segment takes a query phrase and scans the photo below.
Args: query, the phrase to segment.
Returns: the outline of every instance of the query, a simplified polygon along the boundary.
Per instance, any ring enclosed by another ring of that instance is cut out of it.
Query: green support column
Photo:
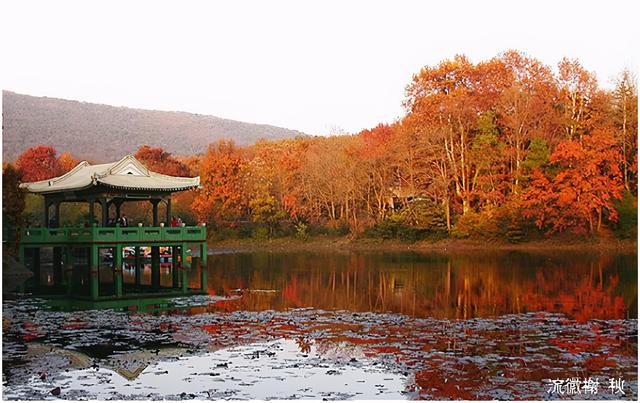
[[[64,278],[62,262],[62,247],[53,247],[53,277],[54,285],[57,286],[64,284]]]
[[[108,226],[108,212],[107,201],[105,198],[101,198],[99,202],[101,206],[101,226],[105,227]]]
[[[94,199],[89,199],[89,220],[88,225],[90,228],[94,226],[95,215],[94,208]]]
[[[114,269],[116,296],[118,297],[122,297],[123,293],[122,262],[122,246],[119,244],[117,244],[114,250],[114,254],[115,270]]]
[[[159,226],[158,209],[158,205],[160,201],[159,199],[152,199],[150,201],[152,205],[152,214],[153,226],[155,227]]]
[[[40,258],[40,247],[37,247],[32,249],[32,268],[31,268],[34,275],[33,280],[34,285],[36,288],[40,286],[41,269]]]
[[[19,244],[18,250],[19,248],[18,260],[21,264],[26,265],[25,254],[25,248],[24,244]]]
[[[207,261],[207,246],[206,242],[202,242],[200,247],[201,275],[201,290],[206,292],[208,290]]]
[[[177,245],[173,245],[171,246],[172,250],[172,285],[174,289],[178,289],[179,287],[179,283],[180,277],[178,259],[178,249]]]
[[[182,288],[182,292],[186,294],[188,290],[188,279],[187,272],[189,265],[187,261],[187,244],[183,242],[181,248],[181,266]]]
[[[44,215],[43,219],[44,219],[43,227],[48,228],[49,228],[50,220],[50,215],[49,217],[50,209],[50,204],[45,195],[44,211]]]
[[[113,251],[114,255],[113,260],[115,263],[114,277],[114,281],[116,288],[116,297],[122,297],[122,245],[117,244]]]
[[[71,296],[73,289],[73,271],[74,267],[73,256],[73,252],[72,247],[68,246],[64,248],[64,259],[65,273],[66,281],[67,295]]]
[[[21,264],[26,265],[25,254],[25,248],[23,244],[19,244],[18,249],[18,260]],[[17,292],[24,293],[25,291],[25,285],[26,279],[25,282],[20,283],[17,288]]]
[[[135,259],[135,269],[134,273],[135,279],[135,285],[138,289],[141,285],[141,274],[140,249],[139,245],[134,247]]]
[[[157,290],[160,288],[160,255],[159,246],[151,246],[151,262],[152,270],[151,277],[152,289]]]
[[[172,219],[172,203],[170,195],[166,201],[166,225],[169,226],[171,225]]]
[[[60,217],[60,206],[61,202],[57,201],[59,202],[54,203],[56,227],[59,228],[63,225],[62,224]]]
[[[99,249],[97,245],[93,245],[89,248],[91,249],[90,264],[90,296],[92,300],[97,300],[99,296],[99,274],[98,270],[99,266]]]

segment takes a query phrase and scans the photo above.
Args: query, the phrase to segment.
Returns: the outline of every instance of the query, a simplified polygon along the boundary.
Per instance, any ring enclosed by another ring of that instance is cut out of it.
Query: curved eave
[[[143,187],[133,187],[121,186],[104,183],[99,183],[98,186],[102,186],[113,189],[131,191],[144,191],[167,192],[176,192],[202,188],[202,185],[190,185],[178,187],[165,188]],[[26,186],[21,186],[22,189],[31,193],[36,194],[44,195],[65,193],[68,192],[81,191],[95,187],[97,186],[92,184],[82,187],[77,187],[62,189],[57,189],[53,190],[49,189],[30,189]]]
[[[142,187],[132,187],[115,185],[104,183],[99,183],[104,186],[111,188],[120,190],[139,191],[145,191],[168,192],[172,192],[183,191],[200,188],[200,185],[192,185],[180,187],[166,188]]]
[[[40,189],[31,189],[27,186],[22,186],[22,183],[19,187],[24,190],[31,193],[36,194],[44,195],[78,191],[84,190],[93,187],[93,183],[86,186],[80,187],[76,187],[52,189],[46,189],[48,188]]]

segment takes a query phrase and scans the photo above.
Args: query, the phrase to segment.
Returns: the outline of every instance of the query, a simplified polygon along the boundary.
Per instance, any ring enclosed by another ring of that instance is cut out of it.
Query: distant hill
[[[232,139],[240,145],[252,144],[259,139],[279,139],[297,137],[305,133],[269,125],[248,123],[199,114],[136,109],[42,97],[23,95],[3,90],[3,161],[11,161],[28,148],[38,144],[53,145],[59,153],[69,152],[78,158],[101,162],[117,159],[128,153],[133,153],[143,144],[160,147],[176,155],[189,155],[204,152],[209,144],[221,138]]]

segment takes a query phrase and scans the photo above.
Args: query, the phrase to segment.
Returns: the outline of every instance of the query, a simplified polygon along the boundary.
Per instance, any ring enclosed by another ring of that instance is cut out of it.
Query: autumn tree
[[[522,172],[522,162],[526,158],[528,145],[532,139],[537,138],[551,143],[562,128],[560,124],[560,116],[556,107],[559,95],[556,80],[550,68],[536,59],[527,56],[520,52],[509,50],[499,57],[511,73],[510,84],[501,95],[497,108],[496,119],[501,128],[504,137],[506,161],[512,192],[518,193]]]
[[[457,56],[452,60],[444,61],[436,67],[425,67],[413,78],[413,82],[408,86],[405,104],[410,114],[415,114],[424,126],[428,126],[444,133],[443,140],[440,146],[442,153],[447,156],[449,169],[453,178],[456,196],[461,200],[463,214],[470,212],[472,199],[477,186],[478,168],[470,156],[470,149],[474,138],[477,133],[478,117],[483,113],[495,110],[498,99],[510,81],[510,74],[505,65],[500,60],[496,59],[474,65],[465,56]]]
[[[58,163],[60,168],[60,172],[63,173],[69,172],[72,169],[78,165],[80,161],[77,161],[70,153],[66,152],[59,156]]]
[[[563,110],[563,122],[567,139],[582,138],[586,131],[586,122],[590,117],[592,101],[598,90],[597,81],[594,75],[582,67],[578,60],[570,60],[564,57],[558,65],[559,73],[558,80],[560,91],[560,97]]]
[[[451,213],[452,199],[455,193],[453,184],[455,180],[452,169],[450,156],[443,152],[443,144],[449,140],[449,133],[441,128],[423,124],[420,118],[413,114],[409,114],[402,121],[398,128],[397,139],[394,143],[393,152],[395,156],[395,175],[398,194],[404,196],[410,195],[421,197],[427,196],[437,202],[441,203],[446,217],[447,230],[450,231],[452,226],[452,217]],[[404,200],[405,205],[408,200]]]
[[[275,236],[275,231],[279,224],[286,216],[282,203],[283,196],[282,181],[282,173],[278,168],[278,162],[282,157],[280,144],[264,141],[260,141],[248,150],[251,154],[243,168],[243,181],[244,191],[248,196],[248,208],[250,212],[250,217],[253,222],[266,225],[270,236]]]
[[[50,146],[39,145],[27,150],[16,159],[16,167],[23,182],[28,182],[39,181],[58,176],[61,172],[60,164],[56,155],[56,150]]]
[[[244,167],[246,163],[243,150],[238,148],[232,140],[221,140],[214,144],[211,144],[202,160],[201,175],[201,187],[192,205],[199,219],[211,223],[223,224],[238,220],[246,210],[247,198],[243,191],[243,181],[242,176]]]
[[[176,176],[189,176],[189,170],[186,166],[176,159],[169,153],[160,147],[154,148],[147,145],[142,145],[135,154],[134,157],[144,164],[149,170],[167,175]]]
[[[2,185],[3,211],[3,225],[19,226],[23,224],[22,214],[25,208],[25,194],[19,189],[20,175],[13,165],[7,163],[3,163],[3,181]]]
[[[624,184],[626,189],[637,195],[637,155],[638,145],[637,141],[638,135],[638,101],[637,86],[635,78],[629,70],[624,70],[617,79],[615,88],[612,92],[613,119],[616,130],[616,136],[622,156],[621,162]]]
[[[621,173],[618,164],[620,155],[611,131],[599,130],[590,135],[585,135],[582,142],[577,139],[567,140],[559,144],[551,156],[550,162],[556,165],[559,171],[552,179],[547,178],[539,168],[534,171],[531,184],[524,198],[523,206],[525,216],[535,218],[538,228],[547,228],[552,232],[559,232],[569,228],[576,232],[599,232],[605,215],[612,222],[617,221],[617,214],[613,204],[616,199],[620,199],[623,186]]]
[[[363,168],[366,172],[368,177],[366,184],[366,209],[369,214],[378,218],[378,220],[383,220],[391,206],[393,194],[391,190],[395,181],[394,158],[394,154],[392,151],[397,135],[396,136],[397,125],[380,124],[370,130],[364,130],[359,135],[362,140],[359,144],[359,149],[358,153],[355,157],[363,164]]]

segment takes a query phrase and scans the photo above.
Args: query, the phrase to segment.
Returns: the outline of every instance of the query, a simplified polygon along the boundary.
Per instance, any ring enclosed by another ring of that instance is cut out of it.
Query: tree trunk
[[[447,230],[449,234],[451,231],[451,222],[450,205],[449,196],[448,196],[443,200],[445,211]]]

